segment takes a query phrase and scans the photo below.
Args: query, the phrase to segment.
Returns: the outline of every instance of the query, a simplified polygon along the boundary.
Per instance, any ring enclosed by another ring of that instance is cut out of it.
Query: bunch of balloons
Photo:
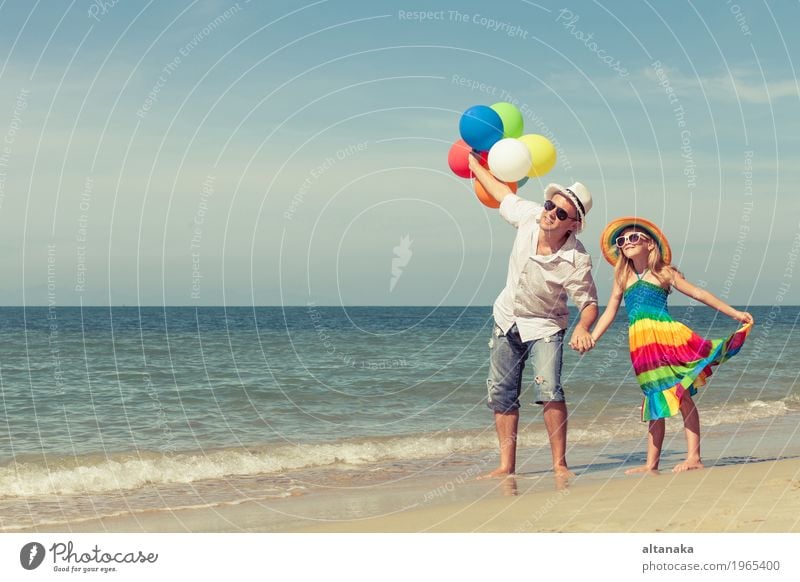
[[[464,178],[473,177],[469,169],[469,156],[473,151],[477,154],[481,163],[498,179],[508,184],[513,193],[531,177],[539,177],[550,171],[556,163],[556,150],[550,141],[541,135],[531,134],[523,135],[523,118],[519,109],[511,103],[501,102],[490,106],[476,105],[469,108],[462,114],[459,124],[460,139],[451,146],[448,156],[449,167],[458,176]],[[478,180],[474,180],[474,188],[477,196],[484,205],[493,208],[499,207],[499,203],[483,188]]]

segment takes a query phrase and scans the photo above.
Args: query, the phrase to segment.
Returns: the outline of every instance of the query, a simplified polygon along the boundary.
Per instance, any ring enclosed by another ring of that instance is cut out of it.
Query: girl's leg
[[[656,472],[658,469],[663,441],[665,432],[665,421],[664,418],[650,421],[649,425],[648,440],[647,462],[643,466],[632,469],[626,471],[626,474],[630,474],[652,472]]]
[[[698,469],[702,469],[704,467],[701,461],[700,450],[700,430],[699,413],[692,398],[687,394],[683,399],[681,403],[680,409],[683,416],[685,432],[687,443],[687,457],[686,461],[674,467],[673,472],[679,472]]]

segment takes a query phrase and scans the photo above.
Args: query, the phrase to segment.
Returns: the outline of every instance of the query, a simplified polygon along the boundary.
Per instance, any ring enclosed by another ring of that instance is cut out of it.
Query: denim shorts
[[[535,391],[535,403],[542,404],[552,401],[565,401],[561,380],[564,329],[551,336],[526,342],[521,341],[517,326],[513,325],[507,333],[503,334],[499,327],[495,326],[493,335],[489,343],[490,349],[490,372],[487,381],[488,397],[487,406],[497,412],[511,412],[520,408],[523,372],[527,358],[532,355],[532,362],[534,378],[531,385]]]

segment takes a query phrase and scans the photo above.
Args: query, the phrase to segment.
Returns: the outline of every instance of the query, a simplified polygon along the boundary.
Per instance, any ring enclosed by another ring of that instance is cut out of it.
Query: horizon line
[[[466,307],[491,308],[494,304],[478,305],[454,304],[450,305],[428,305],[424,304],[402,305],[387,305],[371,304],[345,305],[308,303],[306,304],[264,304],[260,305],[246,304],[227,304],[205,305],[175,304],[90,304],[85,305],[75,304],[51,305],[44,304],[10,305],[0,305],[0,308],[63,308],[67,307],[82,308],[116,308],[123,307],[127,308],[144,307],[179,308],[202,308],[253,307],[257,308],[318,307],[352,308],[356,307],[395,308],[421,307],[426,308],[462,308]],[[758,307],[800,307],[800,304],[742,304],[734,303],[730,306],[737,306],[749,308]],[[692,305],[674,305],[670,307],[689,307]],[[603,308],[608,306],[599,304],[597,308]],[[572,309],[577,309],[573,306],[568,306]]]

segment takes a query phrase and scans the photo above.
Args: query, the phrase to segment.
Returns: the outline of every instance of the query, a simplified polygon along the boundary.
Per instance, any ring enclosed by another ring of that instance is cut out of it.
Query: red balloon
[[[478,199],[481,203],[490,208],[499,208],[500,204],[492,195],[488,193],[480,182],[476,179],[474,182],[474,189]],[[516,193],[518,188],[516,182],[508,182],[507,184],[513,193]]]
[[[451,170],[458,176],[464,178],[471,178],[472,174],[469,169],[469,159],[470,153],[474,150],[467,143],[460,139],[453,144],[450,149],[448,155],[448,164]],[[479,152],[479,158],[481,165],[488,168],[488,152]]]

